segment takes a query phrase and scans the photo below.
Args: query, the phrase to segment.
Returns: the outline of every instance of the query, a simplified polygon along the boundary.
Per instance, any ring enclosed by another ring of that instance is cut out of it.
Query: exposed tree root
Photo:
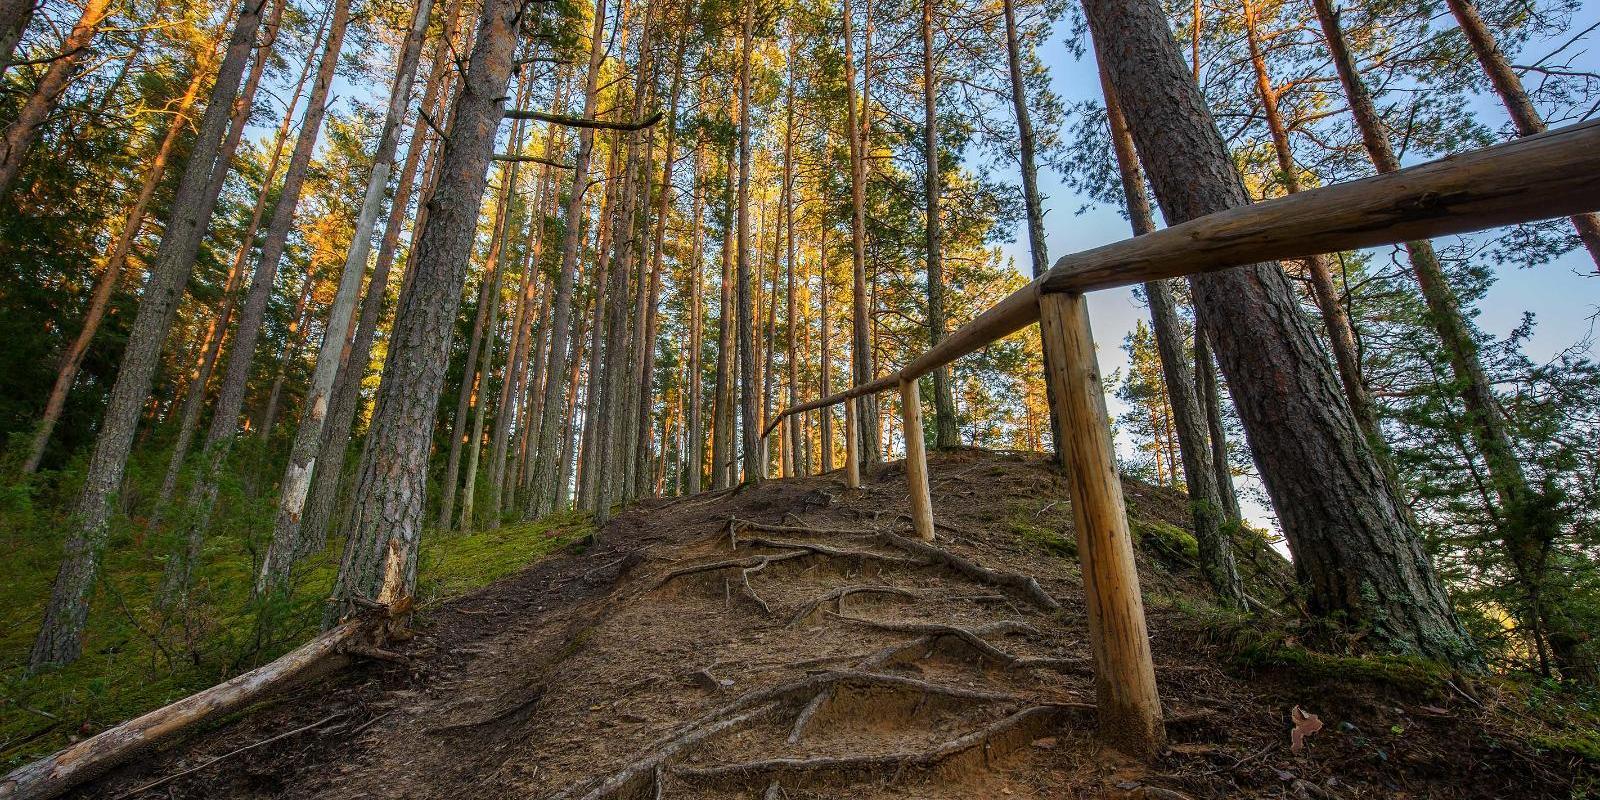
[[[856,669],[869,671],[882,667],[902,655],[913,650],[931,648],[943,634],[929,634],[907,641],[888,646],[857,664]],[[973,628],[969,631],[979,636],[1022,632],[1032,632],[1032,628],[1023,623],[1012,621],[1002,621]]]
[[[548,800],[603,800],[610,798],[634,796],[644,791],[672,758],[716,735],[747,724],[776,710],[793,698],[834,689],[839,686],[885,687],[959,699],[988,702],[1024,702],[1026,698],[1012,694],[936,684],[912,678],[853,670],[839,670],[816,674],[800,680],[750,692],[701,716],[684,728],[646,748],[619,771],[579,796],[590,784],[577,785],[553,796]],[[1059,704],[1040,707],[1066,708]]]
[[[938,623],[882,621],[829,612],[830,616],[847,621],[881,629],[904,633],[920,634],[934,640],[943,636],[953,637],[962,641],[981,654],[1008,665],[1016,662],[1020,658],[996,647],[971,630],[956,626]],[[1036,630],[1024,623],[1014,622],[1012,631],[1037,634]]]
[[[1035,735],[1058,723],[1068,712],[1080,708],[1075,705],[1037,705],[1026,708],[973,732],[923,751],[862,755],[778,758],[751,762],[703,767],[676,767],[672,771],[678,778],[693,780],[733,780],[748,782],[758,778],[772,780],[788,777],[843,777],[864,771],[881,772],[887,769],[926,769],[935,767],[954,757],[982,747],[986,757],[991,742],[1015,731]]]
[[[833,691],[831,687],[818,692],[796,718],[792,726],[791,731],[786,741],[790,746],[798,743],[811,719],[823,708],[832,697]]]
[[[875,537],[884,532],[879,529],[819,528],[803,524],[793,525],[760,522],[733,517],[728,521],[740,531],[754,531],[768,533],[785,533],[821,536],[858,537],[868,538]],[[797,517],[796,522],[802,522]]]
[[[1048,670],[1063,674],[1086,675],[1093,675],[1093,660],[1086,658],[1021,657],[1011,662],[1008,667],[1015,670],[1036,669]]]
[[[912,599],[919,597],[919,593],[897,587],[885,585],[851,585],[834,589],[814,599],[793,616],[789,624],[793,628],[816,613],[821,606],[832,601],[836,601],[838,612],[843,613],[843,600],[853,594],[891,594]]]
[[[805,551],[794,551],[788,553],[752,556],[743,558],[722,560],[686,566],[668,572],[657,584],[657,589],[676,578],[690,575],[736,568],[747,569],[759,566],[765,567],[769,563],[803,557],[811,553]]]
[[[1047,593],[1033,577],[990,569],[944,549],[890,532],[879,532],[878,539],[885,544],[918,557],[944,565],[974,580],[1016,590],[1042,609],[1053,612],[1060,609],[1060,603]]]
[[[865,560],[873,560],[901,566],[925,566],[930,563],[928,559],[920,558],[910,558],[865,550],[848,548],[838,548],[820,543],[760,537],[744,537],[736,540],[737,544],[778,549],[801,550],[814,554],[838,558],[853,558]]]

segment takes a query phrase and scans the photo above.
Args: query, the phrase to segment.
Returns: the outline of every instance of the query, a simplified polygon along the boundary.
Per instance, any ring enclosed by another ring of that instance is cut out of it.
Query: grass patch
[[[333,543],[299,567],[293,594],[266,616],[249,603],[251,586],[272,520],[270,501],[253,504],[231,496],[228,514],[218,514],[195,577],[189,610],[179,618],[168,618],[155,608],[165,557],[174,543],[162,537],[143,538],[143,526],[118,518],[104,556],[104,567],[92,602],[82,658],[69,666],[29,675],[26,664],[60,558],[64,523],[40,524],[7,532],[8,557],[0,562],[0,771],[7,771],[95,732],[208,687],[277,657],[318,633],[322,609],[336,573],[342,542]],[[481,588],[589,535],[593,529],[586,514],[562,513],[536,521],[458,535],[430,532],[424,535],[418,560],[418,604],[435,603]],[[269,616],[276,622],[268,629],[258,620]]]
[[[1169,523],[1158,520],[1139,519],[1129,516],[1130,532],[1136,546],[1143,547],[1194,560],[1198,559],[1198,543],[1193,534]]]
[[[1011,503],[1005,522],[1007,529],[1024,545],[1054,556],[1077,559],[1077,544],[1072,532],[1072,524],[1069,504],[1057,502],[1047,503],[1041,507],[1031,502]]]

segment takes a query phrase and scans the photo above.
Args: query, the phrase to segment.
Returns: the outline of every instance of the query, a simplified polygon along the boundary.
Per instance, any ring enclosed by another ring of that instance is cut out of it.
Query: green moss
[[[1580,731],[1567,731],[1559,734],[1545,735],[1535,735],[1531,737],[1532,743],[1541,749],[1550,750],[1581,757],[1594,762],[1600,762],[1600,730],[1591,729]]]
[[[1436,698],[1446,695],[1452,671],[1438,662],[1413,656],[1389,655],[1342,656],[1315,652],[1289,642],[1285,633],[1274,630],[1240,628],[1235,634],[1233,652],[1235,665],[1248,670],[1267,669],[1289,670],[1306,682],[1355,682],[1395,688],[1414,696]]]
[[[1193,560],[1198,558],[1198,543],[1193,534],[1169,523],[1158,520],[1147,520],[1129,517],[1130,529],[1136,546],[1152,548],[1170,555],[1176,555]]]
[[[144,538],[143,526],[118,519],[111,532],[99,586],[93,598],[82,658],[70,665],[29,675],[25,666],[61,554],[60,520],[39,519],[25,531],[14,526],[0,535],[9,557],[0,561],[0,773],[66,745],[69,736],[96,731],[198,691],[281,655],[317,633],[324,601],[335,576],[342,542],[335,542],[300,566],[291,596],[266,608],[249,603],[256,563],[253,557],[273,522],[271,502],[252,505],[238,496],[229,498],[230,508],[244,510],[217,517],[196,574],[189,612],[181,618],[164,619],[155,604],[165,558],[173,544],[167,537]],[[533,522],[457,535],[428,532],[422,540],[418,572],[418,603],[424,605],[481,588],[588,536],[593,530],[587,515],[566,513]],[[0,521],[15,521],[24,515],[0,512]]]

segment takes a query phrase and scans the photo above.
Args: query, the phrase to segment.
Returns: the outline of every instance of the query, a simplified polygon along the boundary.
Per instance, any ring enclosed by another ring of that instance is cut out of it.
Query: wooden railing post
[[[1143,606],[1119,477],[1116,472],[1110,427],[1084,297],[1070,292],[1040,295],[1040,319],[1048,381],[1054,393],[1053,413],[1062,433],[1061,449],[1067,472],[1088,614],[1101,736],[1113,746],[1135,756],[1153,756],[1165,741]]]
[[[906,452],[905,463],[912,520],[916,534],[924,541],[933,541],[934,530],[921,410],[917,380],[901,381],[899,388],[902,402],[902,415]]]
[[[845,418],[844,422],[846,447],[845,466],[846,486],[850,489],[859,489],[861,485],[859,462],[859,447],[855,411],[855,398],[847,398],[844,402]]]

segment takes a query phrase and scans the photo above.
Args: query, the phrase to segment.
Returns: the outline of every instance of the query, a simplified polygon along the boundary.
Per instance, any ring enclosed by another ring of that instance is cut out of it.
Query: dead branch
[[[493,160],[502,162],[525,163],[535,163],[549,166],[560,169],[573,169],[574,165],[538,156],[509,154],[493,154]]]
[[[918,594],[912,591],[888,585],[852,585],[834,589],[814,599],[793,616],[789,624],[792,628],[814,614],[822,605],[831,601],[837,601],[839,613],[843,613],[843,600],[850,595],[871,593],[880,594],[891,594],[916,600]]]
[[[504,112],[504,118],[533,120],[568,127],[599,129],[629,132],[642,130],[653,126],[663,119],[665,113],[659,110],[642,120],[634,121],[611,121],[522,109],[509,109]]]
[[[895,548],[927,560],[942,564],[974,580],[1017,590],[1042,609],[1053,612],[1060,609],[1060,603],[1047,593],[1033,577],[1012,573],[997,571],[980,565],[964,557],[935,546],[885,531],[878,534],[880,541]]]
[[[785,776],[804,776],[819,773],[854,773],[864,771],[880,772],[887,769],[930,768],[961,754],[983,747],[987,756],[987,746],[991,741],[1020,728],[1041,733],[1061,720],[1068,711],[1079,710],[1079,704],[1053,705],[1031,706],[973,732],[924,751],[865,755],[782,758],[706,767],[677,767],[672,772],[681,778],[720,779],[779,778]]]

